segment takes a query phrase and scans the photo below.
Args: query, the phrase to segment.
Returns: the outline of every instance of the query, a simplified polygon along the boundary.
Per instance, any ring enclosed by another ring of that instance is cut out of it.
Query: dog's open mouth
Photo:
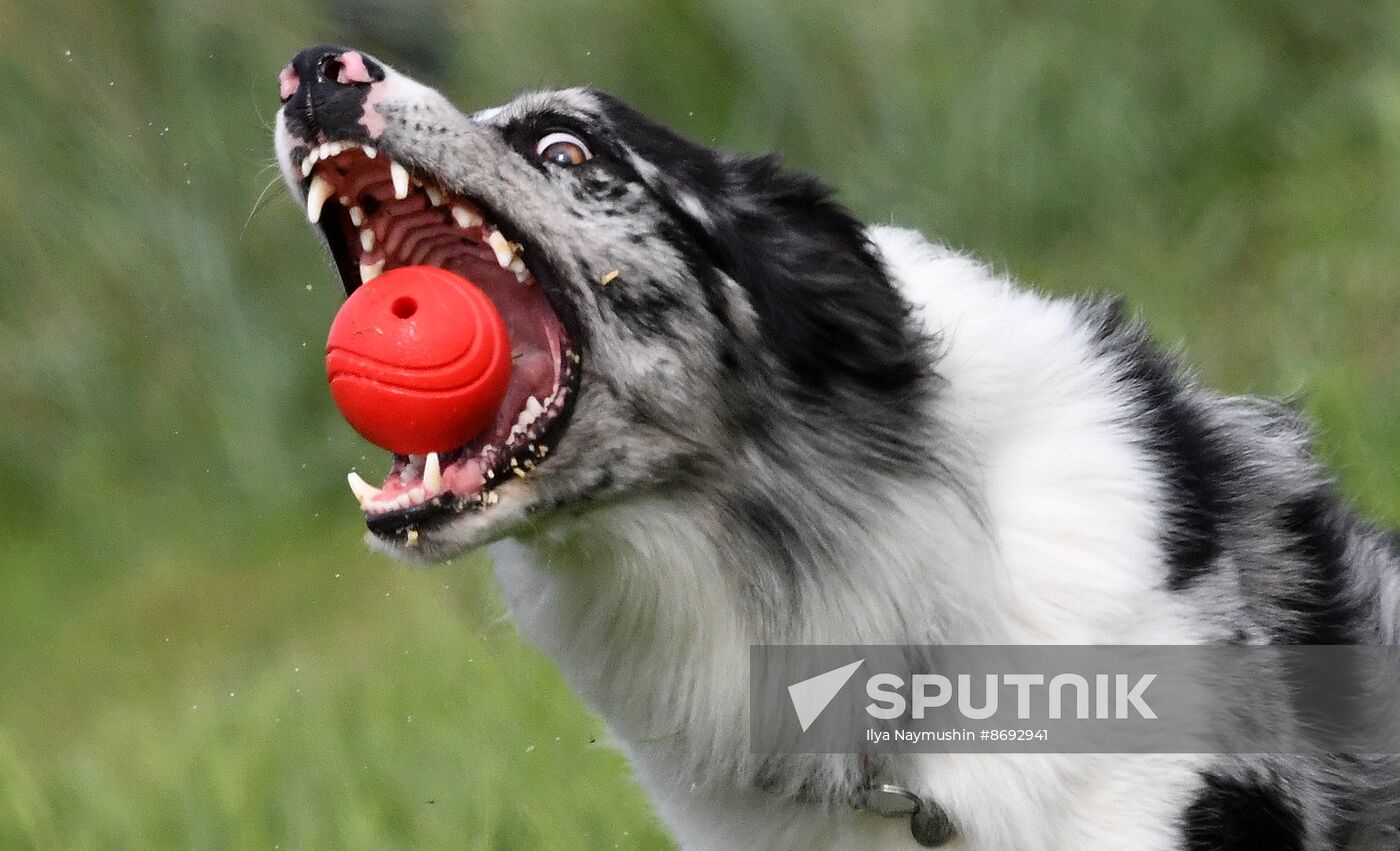
[[[511,344],[512,366],[509,388],[491,424],[467,445],[425,455],[394,455],[391,470],[378,489],[352,471],[349,480],[373,533],[416,541],[418,530],[465,511],[483,511],[497,501],[496,487],[514,478],[526,478],[549,457],[551,447],[562,436],[578,390],[580,357],[560,316],[534,274],[533,266],[544,272],[542,259],[531,258],[516,234],[507,235],[482,205],[437,186],[429,175],[415,175],[377,150],[346,141],[313,146],[299,165],[307,194],[308,219],[321,226],[348,294],[386,270],[413,265],[427,265],[445,269],[470,280],[489,297],[505,322]]]

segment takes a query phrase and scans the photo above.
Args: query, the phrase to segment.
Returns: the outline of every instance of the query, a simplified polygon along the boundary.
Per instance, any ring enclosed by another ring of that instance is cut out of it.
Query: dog
[[[784,169],[775,158],[728,155],[685,139],[608,94],[589,89],[537,92],[470,114],[374,57],[340,46],[318,46],[299,53],[281,73],[275,147],[282,174],[321,235],[348,293],[387,269],[426,263],[468,276],[495,302],[509,330],[516,367],[495,421],[474,441],[448,452],[396,457],[381,487],[350,474],[376,549],[426,563],[485,546],[519,632],[556,661],[572,689],[607,722],[661,816],[684,848],[1205,849],[1395,848],[1397,764],[1385,757],[941,754],[766,760],[747,748],[749,646],[764,644],[1394,644],[1400,617],[1400,540],[1353,514],[1311,452],[1308,424],[1286,403],[1212,394],[1155,343],[1117,300],[1047,298],[909,230],[859,224],[819,182]],[[873,761],[882,780],[938,806],[951,828],[935,838],[859,803]]]

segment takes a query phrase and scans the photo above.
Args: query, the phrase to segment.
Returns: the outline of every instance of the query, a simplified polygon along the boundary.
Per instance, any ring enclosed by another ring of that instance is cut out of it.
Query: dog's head
[[[382,488],[354,482],[371,531],[384,545],[439,558],[520,530],[535,520],[701,479],[722,480],[737,466],[782,462],[752,447],[782,445],[781,429],[820,430],[839,420],[849,433],[862,421],[874,443],[914,415],[927,369],[907,310],[858,226],[815,182],[783,172],[772,159],[730,156],[687,141],[604,93],[583,89],[527,94],[501,107],[463,114],[439,94],[362,53],[337,46],[304,50],[282,73],[275,148],[284,177],[317,225],[348,293],[385,269],[414,264],[436,265],[469,277],[493,300],[507,324],[514,358],[511,385],[492,426],[469,444],[429,456],[396,456]],[[896,461],[888,446],[873,446],[872,458]]]

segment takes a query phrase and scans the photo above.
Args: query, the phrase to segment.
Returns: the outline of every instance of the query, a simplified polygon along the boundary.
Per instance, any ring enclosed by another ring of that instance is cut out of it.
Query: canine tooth
[[[391,160],[390,165],[391,178],[393,185],[395,198],[401,200],[407,197],[409,185],[409,176],[404,166]]]
[[[465,229],[479,226],[485,222],[479,215],[465,207],[460,205],[454,205],[452,208],[452,214],[454,219],[459,226]]]
[[[307,196],[307,214],[309,222],[314,224],[319,221],[324,203],[334,192],[333,187],[324,177],[317,175],[312,179]]]
[[[443,205],[444,197],[441,191],[437,187],[430,185],[423,187],[431,205],[435,207]]]
[[[427,455],[424,467],[423,478],[423,487],[428,493],[435,494],[443,489],[443,481],[440,464],[440,459],[437,452],[432,452]]]
[[[358,206],[349,206],[348,209],[350,218],[354,226],[358,228],[363,224],[365,219],[363,210]]]
[[[346,476],[349,486],[362,508],[368,503],[377,499],[382,492],[369,484],[356,472],[352,471]]]
[[[381,260],[376,263],[367,265],[361,263],[359,267],[362,285],[368,283],[382,273],[384,265],[384,260]]]
[[[493,229],[487,235],[487,241],[493,250],[498,263],[503,268],[510,268],[511,261],[515,259],[514,245],[498,231]]]
[[[374,234],[372,230],[366,229],[360,230],[360,239],[363,250],[367,253],[373,250],[374,244]]]
[[[364,145],[362,149],[366,157],[370,159],[376,158],[377,154],[377,149],[372,146]]]

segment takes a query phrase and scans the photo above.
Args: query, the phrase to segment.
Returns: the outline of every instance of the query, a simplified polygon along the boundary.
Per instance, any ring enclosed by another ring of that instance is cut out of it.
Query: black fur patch
[[[1209,570],[1222,550],[1222,524],[1231,508],[1224,484],[1230,477],[1229,453],[1220,444],[1199,406],[1191,399],[1178,362],[1154,344],[1141,325],[1128,319],[1121,299],[1085,303],[1084,312],[1104,353],[1119,361],[1119,379],[1139,402],[1138,424],[1145,433],[1145,446],[1159,461],[1167,486],[1166,527],[1162,532],[1168,567],[1167,587],[1178,591]]]
[[[1300,622],[1282,640],[1300,644],[1350,644],[1356,641],[1351,629],[1360,620],[1356,604],[1347,600],[1346,591],[1346,555],[1347,535],[1343,525],[1346,521],[1345,511],[1329,488],[1322,488],[1284,506],[1280,529],[1290,540],[1289,551],[1307,566],[1309,581],[1295,588],[1293,594],[1279,602],[1282,606],[1300,615]]]
[[[886,275],[859,223],[831,199],[828,190],[816,181],[783,171],[772,157],[746,159],[723,154],[686,140],[609,96],[598,93],[616,137],[650,167],[637,172],[709,261],[744,288],[762,327],[765,345],[790,372],[799,388],[824,395],[834,388],[854,390],[874,401],[892,404],[882,415],[897,419],[911,409],[929,372],[926,342],[916,330],[908,305]]]
[[[1205,786],[1182,817],[1182,832],[1186,851],[1302,851],[1304,844],[1303,824],[1295,806],[1275,785],[1252,781],[1239,781],[1208,773],[1203,775]]]

